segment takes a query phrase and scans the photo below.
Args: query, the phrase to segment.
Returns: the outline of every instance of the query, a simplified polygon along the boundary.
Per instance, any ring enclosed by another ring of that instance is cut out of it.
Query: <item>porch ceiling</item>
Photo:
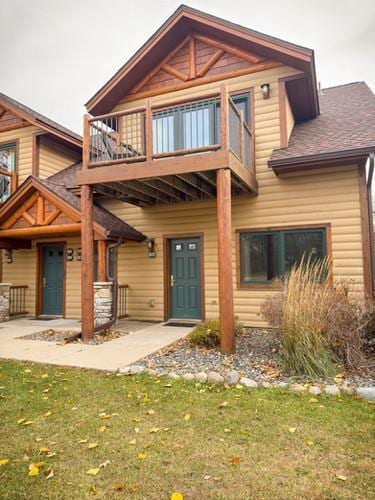
[[[144,207],[162,204],[170,204],[179,202],[203,200],[207,199],[216,198],[216,171],[205,171],[203,172],[195,172],[124,181],[119,181],[107,182],[94,185],[94,191],[100,195],[112,197],[134,205]],[[232,172],[231,181],[232,196],[237,196],[243,194],[251,194],[252,192],[248,185]]]

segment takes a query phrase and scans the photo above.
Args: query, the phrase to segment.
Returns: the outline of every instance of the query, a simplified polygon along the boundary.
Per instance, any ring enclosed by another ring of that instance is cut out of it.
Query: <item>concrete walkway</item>
[[[59,345],[52,341],[29,340],[20,339],[20,337],[49,329],[79,331],[80,325],[79,321],[59,319],[48,321],[32,320],[25,317],[0,324],[0,358],[38,362],[66,366],[71,366],[109,371],[113,371],[134,363],[185,336],[190,332],[193,328],[164,326],[164,323],[151,324],[141,329],[131,332],[126,336],[98,345],[73,344]]]

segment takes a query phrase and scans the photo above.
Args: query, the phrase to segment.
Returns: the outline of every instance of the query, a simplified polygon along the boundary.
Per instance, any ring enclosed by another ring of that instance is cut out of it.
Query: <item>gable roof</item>
[[[25,202],[33,192],[38,191],[43,193],[45,189],[50,193],[56,202],[56,206],[67,207],[73,211],[80,221],[80,198],[72,193],[61,184],[48,179],[42,180],[33,176],[29,176],[0,208],[0,222],[7,219],[10,216]],[[121,237],[127,240],[140,241],[144,240],[145,236],[132,227],[98,204],[94,203],[93,213],[94,225],[98,231],[106,237]]]
[[[63,126],[34,110],[14,99],[0,92],[0,105],[20,116],[33,124],[71,143],[80,148],[82,148],[82,137],[69,129]]]
[[[363,82],[356,82],[344,85],[323,89],[319,95],[321,114],[313,120],[295,124],[294,128],[291,134],[287,148],[274,150],[268,163],[269,167],[291,167],[296,165],[332,159],[365,157],[371,152],[375,152],[375,96],[369,87]]]
[[[305,114],[309,117],[315,117],[319,112],[319,106],[317,97],[315,68],[313,50],[272,37],[230,22],[187,6],[181,5],[149,39],[117,72],[86,104],[88,111],[95,115],[109,112],[143,76],[149,72],[156,64],[190,33],[198,33],[217,38],[242,50],[258,54],[267,58],[276,60],[301,70],[306,74],[306,78],[299,82],[301,94],[301,98],[305,104]]]

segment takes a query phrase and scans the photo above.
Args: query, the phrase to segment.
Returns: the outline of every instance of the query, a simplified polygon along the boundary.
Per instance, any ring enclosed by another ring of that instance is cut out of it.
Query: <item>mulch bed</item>
[[[187,338],[182,339],[163,349],[141,360],[136,364],[141,364],[156,371],[157,373],[172,372],[179,374],[215,371],[224,376],[229,371],[233,370],[237,371],[243,376],[250,378],[259,382],[266,381],[275,383],[280,382],[290,382],[291,380],[305,382],[310,380],[306,377],[293,377],[280,371],[278,360],[280,344],[275,332],[248,328],[236,338],[236,353],[232,355],[222,354],[218,348],[206,348],[192,345]],[[347,383],[355,385],[366,384],[375,385],[375,379],[374,372],[370,373],[352,374],[346,376]]]
[[[24,336],[18,338],[26,340],[34,340],[54,342],[58,344],[63,345],[69,343],[83,343],[81,339],[77,338],[70,340],[69,337],[73,337],[77,332],[76,331],[58,330],[50,329]],[[91,345],[99,345],[112,340],[128,335],[127,331],[113,330],[111,329],[104,332],[95,334],[93,339],[87,343]]]

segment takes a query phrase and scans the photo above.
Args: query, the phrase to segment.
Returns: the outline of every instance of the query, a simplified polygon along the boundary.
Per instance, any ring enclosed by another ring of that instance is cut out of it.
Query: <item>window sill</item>
[[[266,290],[281,291],[282,289],[282,283],[278,281],[272,281],[274,282],[266,283],[250,283],[246,284],[242,283],[237,283],[237,289],[240,290]]]

